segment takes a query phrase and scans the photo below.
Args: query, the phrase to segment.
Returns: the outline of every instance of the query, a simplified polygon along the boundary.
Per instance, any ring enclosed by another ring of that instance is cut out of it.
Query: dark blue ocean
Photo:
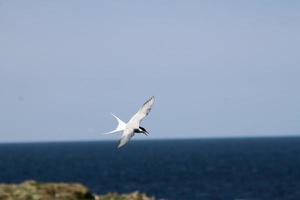
[[[239,199],[248,200],[300,200],[300,138],[290,138],[261,138],[173,140],[132,141],[123,148],[118,150],[116,146],[117,141],[111,142],[85,142],[63,143],[34,143],[12,144],[0,144],[0,182],[13,183],[30,179],[34,179],[39,181],[80,182],[89,187],[93,192],[101,194],[114,191],[124,193],[135,191],[140,191],[156,197],[172,200],[235,200]]]

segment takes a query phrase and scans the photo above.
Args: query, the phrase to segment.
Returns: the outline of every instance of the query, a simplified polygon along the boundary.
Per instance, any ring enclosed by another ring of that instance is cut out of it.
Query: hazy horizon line
[[[210,139],[208,140],[228,139],[249,139],[278,138],[300,138],[300,135],[296,135],[289,134],[291,135],[263,135],[259,136],[255,135],[255,136],[251,135],[237,136],[217,136],[205,137],[207,136],[199,137],[184,137],[164,138],[148,138],[150,139],[142,138],[136,138],[135,141],[155,141],[176,140],[201,140],[201,139],[205,140]],[[0,144],[22,144],[43,143],[78,143],[83,142],[81,143],[98,142],[114,142],[118,140],[119,139],[99,139],[95,140],[89,139],[83,139],[81,140],[77,139],[75,140],[41,140],[13,141],[1,141]]]

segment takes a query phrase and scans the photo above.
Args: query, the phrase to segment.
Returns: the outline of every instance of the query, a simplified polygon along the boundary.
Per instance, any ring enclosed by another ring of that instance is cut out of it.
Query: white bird
[[[140,126],[141,121],[149,114],[154,103],[154,96],[153,96],[148,100],[147,100],[134,116],[128,121],[128,123],[123,122],[123,121],[113,114],[111,113],[116,119],[118,121],[118,125],[116,129],[110,132],[104,134],[110,134],[118,132],[123,131],[123,133],[118,145],[118,149],[119,148],[126,144],[135,134],[136,133],[142,133],[146,135],[150,134],[146,131],[146,129]]]

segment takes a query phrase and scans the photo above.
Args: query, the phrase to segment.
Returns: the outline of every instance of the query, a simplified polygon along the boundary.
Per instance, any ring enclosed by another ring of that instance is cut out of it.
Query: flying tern
[[[148,100],[147,100],[133,117],[126,123],[113,114],[111,113],[116,119],[118,123],[118,125],[116,129],[110,132],[103,134],[111,134],[123,131],[122,137],[119,141],[118,148],[119,148],[125,145],[135,134],[136,133],[141,133],[146,135],[147,136],[149,134],[146,129],[140,126],[140,124],[145,117],[149,114],[154,103],[154,96],[153,96]]]

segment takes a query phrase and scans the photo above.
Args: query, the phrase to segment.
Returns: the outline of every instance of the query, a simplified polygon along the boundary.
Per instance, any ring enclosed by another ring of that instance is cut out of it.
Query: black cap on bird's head
[[[140,128],[139,126],[140,130],[142,130],[142,133],[146,135],[147,137],[148,135],[149,134],[145,128],[141,127]]]

